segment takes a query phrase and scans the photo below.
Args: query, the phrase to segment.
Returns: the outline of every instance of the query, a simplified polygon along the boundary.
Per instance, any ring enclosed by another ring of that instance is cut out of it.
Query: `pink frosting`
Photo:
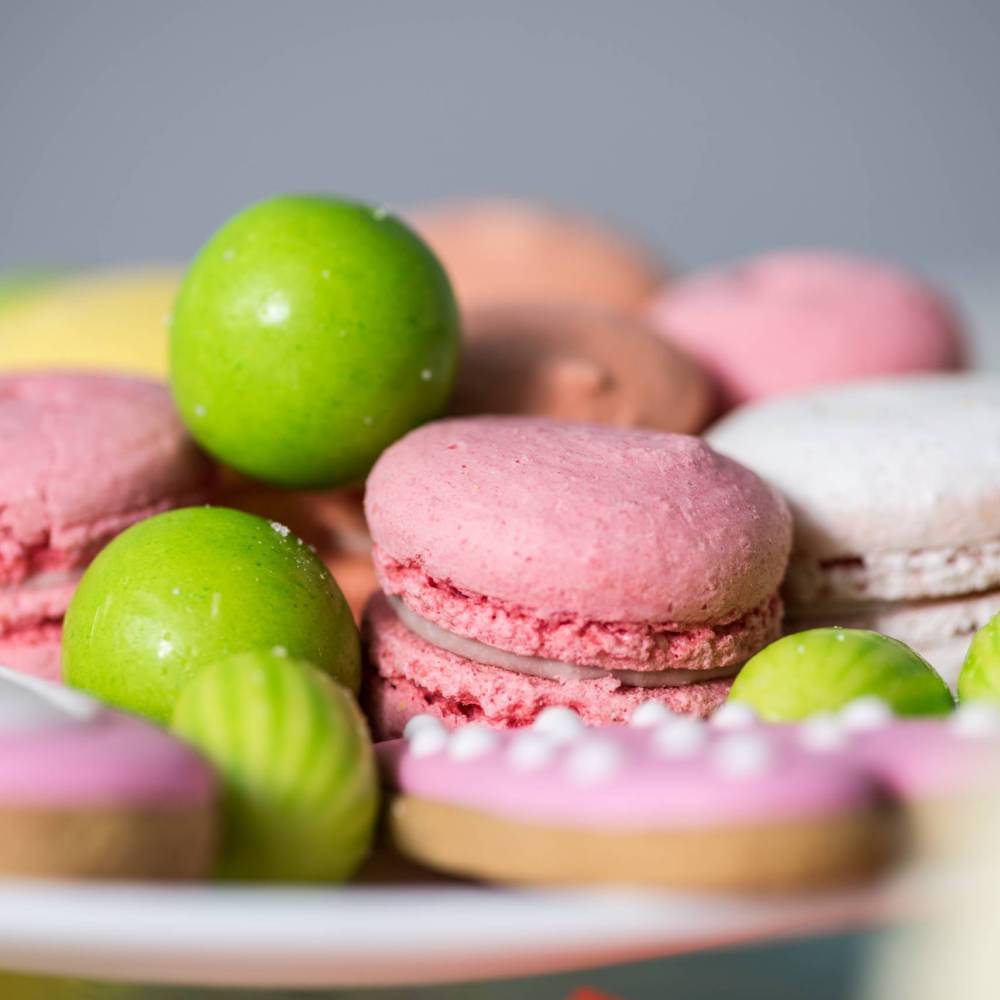
[[[384,567],[391,563],[416,568],[432,581],[528,610],[533,617],[549,619],[570,616],[586,621],[715,624],[731,622],[771,600],[785,571],[791,540],[791,518],[781,497],[752,472],[715,452],[698,438],[647,431],[556,423],[540,419],[488,417],[441,421],[416,430],[388,449],[377,462],[367,482],[366,515]]]
[[[923,720],[884,719],[860,730],[849,725],[850,707],[840,716],[811,720],[802,725],[767,725],[753,722],[733,728],[678,719],[652,720],[648,728],[557,726],[556,740],[539,729],[471,735],[461,729],[427,742],[416,729],[410,741],[391,741],[377,747],[385,783],[409,795],[483,811],[527,822],[610,827],[691,827],[758,822],[842,812],[890,798],[905,803],[968,795],[994,773],[1000,746],[1000,715],[993,715],[986,726],[968,724],[983,708],[970,706],[945,719]],[[515,741],[526,738],[549,747],[529,769],[515,766]],[[591,744],[585,782],[573,779],[571,755]],[[697,742],[663,739],[668,729],[700,727]],[[424,734],[434,720],[422,719]],[[675,750],[687,742],[686,753]]]
[[[959,322],[945,301],[923,283],[890,266],[828,252],[787,252],[760,257],[734,267],[695,275],[670,285],[650,309],[650,318],[663,333],[702,363],[719,381],[724,409],[766,396],[864,376],[962,368],[964,353]]]
[[[894,724],[862,735],[853,745],[853,753],[873,770],[895,795],[906,800],[934,799],[957,795],[973,789],[981,779],[990,777],[1000,748],[1000,735],[991,739],[973,739],[957,736],[953,726],[937,721],[897,720]]]
[[[623,722],[639,704],[656,699],[677,712],[707,715],[724,701],[733,681],[724,679],[653,689],[623,686],[612,677],[569,681],[534,677],[480,664],[427,643],[404,626],[381,595],[376,595],[367,608],[365,631],[368,660],[373,666],[366,679],[365,702],[376,737],[385,739],[398,736],[411,716],[428,711],[453,726],[476,719],[496,728],[528,726],[546,707],[561,705],[573,707],[589,723]]]
[[[379,759],[387,784],[409,795],[477,810],[530,823],[622,829],[655,827],[694,828],[805,819],[862,808],[878,801],[880,789],[871,775],[843,759],[833,760],[781,743],[761,729],[752,737],[774,745],[773,755],[759,771],[748,759],[749,771],[721,769],[716,759],[729,748],[738,762],[741,748],[735,741],[746,740],[747,734],[711,733],[704,748],[687,756],[667,757],[657,749],[652,729],[605,727],[585,731],[577,740],[555,748],[548,762],[532,770],[517,769],[511,762],[512,744],[526,733],[497,733],[494,749],[471,759],[456,759],[446,750],[424,756],[415,755],[404,740],[379,745]],[[570,758],[588,744],[610,744],[619,754],[614,772],[603,780],[573,781]]]
[[[34,574],[63,571],[85,564],[103,543],[135,521],[163,509],[199,498],[211,480],[211,466],[186,434],[165,387],[133,379],[99,375],[49,374],[0,377],[0,570],[0,586],[19,583]]]
[[[4,807],[41,806],[55,808],[195,805],[209,801],[217,792],[214,773],[198,754],[163,731],[141,720],[106,709],[83,694],[0,670],[0,802]]]

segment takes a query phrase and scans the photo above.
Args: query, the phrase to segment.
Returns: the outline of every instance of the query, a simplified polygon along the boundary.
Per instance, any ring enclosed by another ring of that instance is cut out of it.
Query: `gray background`
[[[1000,4],[993,0],[752,0],[669,2],[352,2],[200,0],[0,0],[0,265],[186,258],[224,218],[251,200],[288,190],[336,190],[395,205],[456,193],[513,192],[588,206],[639,231],[683,264],[698,264],[774,245],[829,244],[889,255],[935,273],[964,275],[1000,261]]]

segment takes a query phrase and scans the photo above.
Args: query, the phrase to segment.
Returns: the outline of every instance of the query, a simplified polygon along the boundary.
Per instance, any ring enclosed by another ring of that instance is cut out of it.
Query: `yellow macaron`
[[[4,298],[0,312],[0,371],[54,368],[117,371],[165,380],[168,360],[168,318],[182,273],[178,266],[150,265],[104,271],[90,272],[27,283]]]

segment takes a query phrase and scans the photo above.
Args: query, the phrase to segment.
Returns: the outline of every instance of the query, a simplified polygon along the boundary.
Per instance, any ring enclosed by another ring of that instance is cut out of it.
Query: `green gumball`
[[[1000,703],[1000,615],[993,618],[975,634],[969,649],[958,680],[958,693],[960,701],[987,700]]]
[[[161,722],[169,720],[178,693],[203,665],[246,651],[279,647],[292,656],[309,660],[355,692],[360,684],[360,656],[357,630],[343,595],[320,559],[284,526],[226,508],[200,507],[167,512],[134,525],[108,545],[85,572],[64,620],[63,679],[111,703]]]
[[[455,300],[446,275],[434,255],[413,231],[385,210],[331,197],[287,196],[256,204],[231,219],[205,245],[186,272],[172,315],[169,373],[175,400],[192,434],[208,451],[244,473],[281,485],[322,487],[350,483],[363,477],[383,449],[414,427],[441,414],[447,402],[458,363],[459,329]]]
[[[367,728],[351,693],[306,662],[263,651],[243,654],[206,667],[183,690],[173,713],[173,730],[214,764],[223,779],[224,824],[220,874],[226,878],[287,881],[329,881],[347,878],[369,852],[376,820],[378,797],[374,752]]]
[[[843,628],[819,628],[787,636],[772,643],[749,660],[735,679],[728,699],[750,705],[765,721],[793,722],[821,712],[834,712],[861,697],[879,697],[899,716],[942,715],[952,711],[954,701],[946,684],[928,663],[905,644],[876,632]]]

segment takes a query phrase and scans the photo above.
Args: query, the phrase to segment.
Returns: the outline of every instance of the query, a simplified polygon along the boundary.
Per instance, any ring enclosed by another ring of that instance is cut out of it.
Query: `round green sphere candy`
[[[751,705],[764,720],[776,722],[796,721],[821,712],[835,712],[859,697],[874,696],[885,702],[896,714],[906,716],[947,714],[953,709],[953,700],[947,685],[926,661],[902,642],[871,631],[842,628],[820,628],[785,636],[758,652],[739,672],[728,699]]]
[[[364,858],[371,844],[377,811],[377,778],[372,744],[364,721],[350,692],[308,663],[259,650],[206,666],[182,691],[173,713],[173,730],[200,750],[216,767],[223,779],[224,822],[220,873],[227,878],[291,881],[327,881],[347,878]]]
[[[281,647],[288,655],[309,660],[354,691],[360,684],[359,636],[346,601],[322,561],[284,526],[245,513],[218,507],[194,507],[161,514],[136,524],[112,541],[86,570],[65,617],[62,655],[64,680],[112,704],[162,722],[168,721],[180,690],[202,666],[240,652]]]
[[[960,701],[968,701],[982,699],[1000,703],[1000,615],[997,615],[975,634],[969,649],[958,680],[958,693]]]
[[[459,343],[457,309],[449,281],[435,256],[412,230],[383,209],[332,197],[286,196],[256,204],[231,219],[205,245],[186,272],[172,315],[169,374],[175,399],[190,432],[210,452],[242,472],[275,483],[292,486],[333,486],[362,479],[381,451],[412,428],[439,415],[447,403],[457,366]]]

